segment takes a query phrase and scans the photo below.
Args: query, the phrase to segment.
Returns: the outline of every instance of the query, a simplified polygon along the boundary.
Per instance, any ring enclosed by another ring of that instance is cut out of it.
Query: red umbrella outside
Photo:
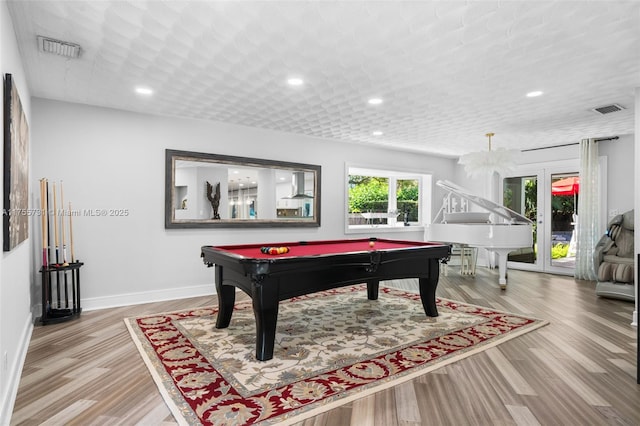
[[[562,179],[552,183],[552,195],[562,196],[575,195],[579,193],[579,177],[577,176]]]

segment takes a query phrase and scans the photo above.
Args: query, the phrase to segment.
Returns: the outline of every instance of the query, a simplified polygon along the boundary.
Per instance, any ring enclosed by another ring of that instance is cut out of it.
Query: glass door
[[[575,244],[577,235],[575,231],[578,218],[577,205],[579,194],[579,165],[577,159],[545,164],[521,166],[512,176],[508,176],[502,181],[503,202],[505,206],[522,214],[533,222],[533,245],[513,251],[508,255],[508,264],[509,268],[573,275],[575,264]]]
[[[508,256],[508,262],[516,262],[528,266],[521,269],[539,270],[538,251],[538,186],[539,177],[538,174],[528,174],[524,176],[517,176],[505,178],[503,182],[503,205],[519,213],[532,221],[533,235],[533,243],[532,247],[525,247],[512,252]]]
[[[551,242],[550,263],[552,268],[567,268],[572,274],[575,267],[577,232],[576,228],[578,219],[577,202],[579,194],[579,174],[575,172],[573,173],[560,173],[551,175]]]

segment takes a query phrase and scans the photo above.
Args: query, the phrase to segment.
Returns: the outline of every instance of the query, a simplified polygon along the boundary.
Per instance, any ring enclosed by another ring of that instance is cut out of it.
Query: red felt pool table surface
[[[226,251],[236,256],[253,259],[271,259],[293,257],[330,255],[337,254],[363,252],[378,250],[386,250],[409,249],[413,247],[422,247],[436,244],[432,243],[381,239],[367,239],[356,239],[334,240],[303,242],[287,242],[263,244],[232,245],[222,246],[216,246],[215,249]],[[281,254],[268,254],[260,252],[262,247],[288,247],[291,251]],[[372,240],[374,245],[370,246]]]

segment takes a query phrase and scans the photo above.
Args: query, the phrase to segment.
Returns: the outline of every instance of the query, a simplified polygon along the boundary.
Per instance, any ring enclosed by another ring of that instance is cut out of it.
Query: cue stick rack
[[[81,310],[80,287],[80,269],[84,264],[75,258],[73,242],[73,212],[70,202],[68,210],[65,209],[63,187],[62,181],[59,182],[59,187],[54,181],[51,186],[47,179],[40,179],[40,210],[42,245],[42,263],[40,271],[42,275],[42,315],[38,320],[44,325],[66,321],[79,317]],[[69,241],[70,249],[70,257],[67,257],[67,241]],[[61,204],[59,209],[58,202],[60,197]]]

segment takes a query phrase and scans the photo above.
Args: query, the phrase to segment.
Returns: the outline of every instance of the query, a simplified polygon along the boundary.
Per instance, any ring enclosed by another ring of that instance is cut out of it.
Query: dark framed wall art
[[[29,128],[19,95],[11,74],[5,74],[4,83],[4,170],[3,250],[9,251],[28,238],[29,217],[28,212],[28,174],[29,159],[28,155],[29,135]]]

